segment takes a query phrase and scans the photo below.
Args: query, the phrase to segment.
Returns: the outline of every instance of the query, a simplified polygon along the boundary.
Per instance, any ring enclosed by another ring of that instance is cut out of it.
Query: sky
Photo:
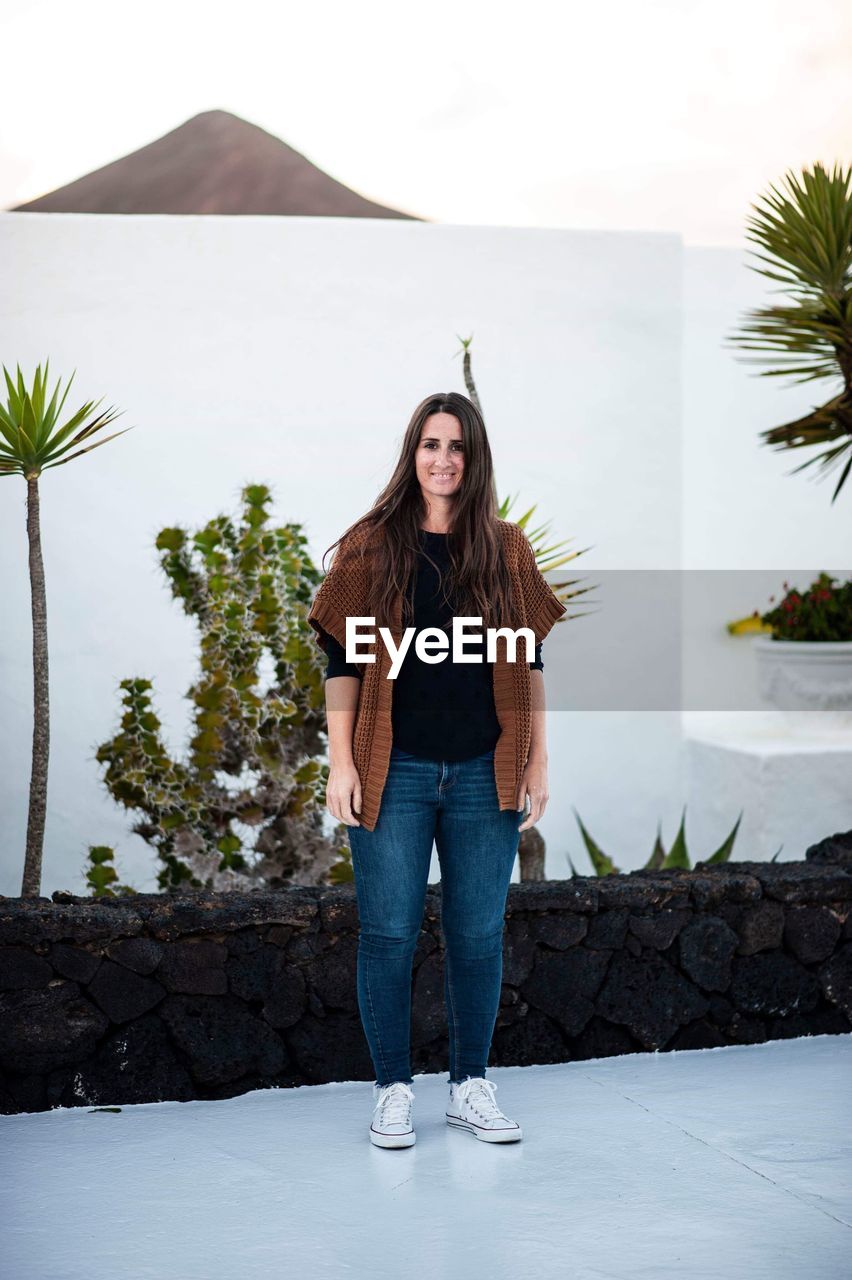
[[[852,160],[852,4],[832,0],[615,0],[596,5],[564,0],[432,0],[416,7],[396,0],[326,0],[320,4],[157,0],[130,8],[97,0],[4,0],[0,28],[5,53],[0,99],[0,209],[43,194],[152,141],[202,110],[225,109],[271,131],[333,176],[371,199],[442,223],[676,231],[690,244],[741,245],[751,202],[790,169]]]

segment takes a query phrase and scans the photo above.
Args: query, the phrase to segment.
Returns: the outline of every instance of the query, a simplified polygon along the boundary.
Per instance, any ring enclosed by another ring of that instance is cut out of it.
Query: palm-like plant
[[[565,539],[557,543],[548,543],[552,520],[533,528],[529,527],[537,505],[536,503],[514,522],[523,529],[534,551],[539,570],[545,574],[563,566],[590,549],[582,548],[559,555],[562,550],[572,539]],[[482,414],[482,408],[472,373],[471,354],[472,335],[466,339],[459,337],[461,348],[456,354],[463,354],[463,375],[469,397]],[[553,590],[563,605],[593,589],[588,586],[570,590],[581,579],[572,579],[551,585]],[[505,520],[519,495],[503,497],[498,508],[498,516]],[[584,616],[575,612],[558,621],[564,621],[571,617]]]
[[[74,376],[70,378],[60,401],[60,378],[48,403],[47,399],[49,360],[37,367],[30,391],[18,365],[16,382],[3,365],[8,397],[5,407],[0,403],[0,476],[20,474],[27,481],[27,525],[33,637],[34,718],[28,820],[22,896],[38,896],[40,889],[46,807],[49,748],[49,686],[46,597],[40,528],[39,478],[43,470],[66,463],[124,433],[121,431],[93,443],[84,443],[119,415],[112,408],[91,416],[101,402],[85,402],[62,427],[57,425]]]
[[[533,549],[539,570],[545,575],[571,561],[591,548],[581,548],[560,555],[562,548],[567,546],[572,539],[566,539],[556,543],[548,543],[552,519],[534,528],[529,527],[537,507],[536,503],[514,521],[525,533]],[[574,578],[551,584],[554,594],[565,604],[592,590],[591,586],[573,588],[583,579]],[[498,508],[498,516],[502,519],[507,519],[518,495],[505,497]],[[575,611],[559,619],[559,623],[585,615]]]
[[[581,555],[590,548],[582,548],[563,554],[559,554],[571,539],[549,545],[551,520],[535,528],[529,528],[537,503],[514,522],[524,531],[533,549],[539,569],[544,574],[560,567]],[[518,853],[521,880],[543,880],[546,848],[544,840],[537,828],[533,826],[520,833]],[[458,335],[461,346],[459,353],[463,355],[463,375],[468,395],[479,411],[483,412],[472,371],[471,356],[472,335],[465,339]],[[551,586],[560,602],[566,605],[594,588],[588,586],[579,588],[576,584],[582,579],[569,579]],[[501,519],[506,519],[517,498],[506,496],[499,505],[498,514]],[[558,623],[585,615],[575,610],[558,619]]]
[[[774,185],[752,207],[755,213],[748,220],[747,238],[759,247],[752,269],[779,284],[788,301],[748,311],[746,320],[727,342],[757,355],[743,357],[745,362],[767,364],[761,376],[789,376],[797,383],[826,378],[839,381],[842,387],[836,395],[801,418],[761,432],[762,442],[777,449],[825,446],[793,470],[790,475],[816,464],[820,478],[839,468],[840,473],[831,501],[835,501],[852,469],[852,165],[845,170],[836,164],[831,172],[818,163],[798,177],[789,171],[780,189]]]

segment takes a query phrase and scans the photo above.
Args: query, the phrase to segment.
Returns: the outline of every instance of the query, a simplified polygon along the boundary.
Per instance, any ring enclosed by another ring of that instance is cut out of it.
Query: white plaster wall
[[[515,515],[535,500],[558,534],[594,548],[579,564],[586,568],[676,568],[681,554],[681,247],[678,235],[441,226],[367,220],[2,214],[0,218],[0,359],[30,371],[48,354],[54,375],[78,370],[68,403],[101,396],[126,411],[119,424],[135,430],[67,467],[46,472],[40,485],[50,633],[52,720],[49,806],[43,891],[82,889],[81,871],[88,843],[116,844],[119,874],[141,889],[154,887],[154,859],[100,783],[93,751],[116,729],[119,679],[135,674],[152,677],[170,745],[179,750],[189,727],[182,695],[194,676],[193,630],[161,579],[152,540],[164,524],[196,526],[222,510],[236,510],[239,488],[251,480],[273,484],[278,519],[304,521],[316,556],[372,501],[388,473],[413,406],[430,391],[464,387],[456,335],[474,334],[475,374],[489,424],[500,492],[521,490]],[[548,875],[565,874],[567,853],[586,868],[571,807],[575,805],[599,841],[627,867],[644,863],[660,816],[671,839],[681,807],[680,724],[677,713],[562,713],[550,716],[551,802],[541,826],[549,847]],[[22,479],[0,480],[3,627],[0,654],[0,892],[20,892],[31,735],[30,626]]]

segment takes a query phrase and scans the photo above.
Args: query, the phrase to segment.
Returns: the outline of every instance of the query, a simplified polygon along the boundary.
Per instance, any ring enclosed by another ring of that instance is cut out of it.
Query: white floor
[[[817,1037],[722,1049],[630,1056],[552,1066],[494,1069],[498,1103],[525,1128],[522,1143],[495,1147],[444,1125],[445,1075],[414,1078],[417,1143],[411,1150],[383,1151],[369,1145],[370,1084],[361,1082],[257,1092],[229,1101],[132,1105],[115,1114],[76,1108],[0,1119],[2,1214],[0,1276],[23,1280],[221,1280],[427,1277],[431,1280],[569,1279],[847,1280],[852,1274],[852,1039],[851,1035]]]

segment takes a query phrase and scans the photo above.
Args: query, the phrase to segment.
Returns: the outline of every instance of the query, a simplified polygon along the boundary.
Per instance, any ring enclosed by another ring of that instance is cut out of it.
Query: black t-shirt
[[[482,755],[494,748],[501,733],[493,699],[493,664],[484,660],[484,639],[478,644],[473,641],[474,628],[467,632],[465,653],[483,653],[483,662],[453,664],[451,648],[440,663],[425,663],[416,655],[413,638],[394,683],[392,702],[393,745],[416,756],[435,760],[458,761]],[[437,572],[425,555],[421,553],[414,582],[412,623],[417,630],[434,626],[446,631],[451,642],[452,609],[448,609]],[[453,601],[449,576],[451,569],[446,535],[420,530],[421,546],[441,569],[444,587]],[[358,667],[345,661],[345,649],[328,634],[327,641],[328,664],[325,678],[346,675],[361,677]],[[543,669],[540,643],[530,669]],[[412,599],[412,582],[407,591]]]

